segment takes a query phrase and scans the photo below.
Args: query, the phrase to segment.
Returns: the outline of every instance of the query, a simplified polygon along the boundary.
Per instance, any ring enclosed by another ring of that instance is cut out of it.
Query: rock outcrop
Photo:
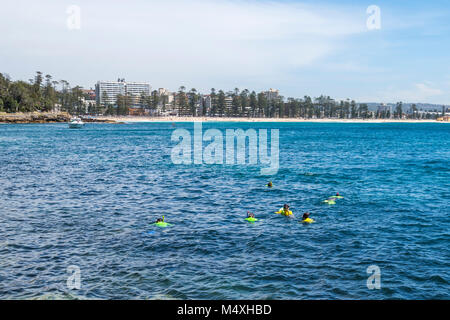
[[[32,113],[0,113],[0,123],[51,123],[68,122],[71,118],[70,114],[65,112],[56,113],[34,112]]]

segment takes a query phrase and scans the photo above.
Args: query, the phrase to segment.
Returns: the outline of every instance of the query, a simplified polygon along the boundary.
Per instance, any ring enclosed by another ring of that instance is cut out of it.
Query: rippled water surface
[[[0,125],[0,298],[200,299],[449,299],[450,189],[450,126],[445,124],[208,123],[203,124],[204,129],[280,128],[280,170],[272,178],[274,189],[264,187],[269,178],[260,175],[260,166],[174,165],[171,161],[171,134],[175,128],[193,129],[192,123],[143,123],[117,125],[105,124],[89,124],[82,130],[69,130],[66,124],[36,125]],[[317,223],[303,226],[297,219],[288,219],[272,213],[288,202],[296,215],[309,210]],[[369,290],[366,285],[369,265],[377,265],[381,271],[381,290]],[[81,269],[81,290],[69,290],[66,284],[70,264]],[[322,201],[338,191],[346,197],[333,206],[324,205]],[[151,224],[162,214],[174,226],[160,230]],[[260,220],[253,225],[244,221],[247,210],[253,211]]]

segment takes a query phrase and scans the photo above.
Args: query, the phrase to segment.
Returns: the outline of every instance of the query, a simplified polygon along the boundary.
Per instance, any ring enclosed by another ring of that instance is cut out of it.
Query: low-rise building
[[[279,90],[270,88],[269,90],[264,92],[264,94],[266,97],[267,101],[274,101],[280,99]]]
[[[157,112],[162,115],[177,115],[175,103],[175,93],[171,92],[167,89],[163,88],[159,88],[157,93],[160,99],[159,100],[158,108]]]

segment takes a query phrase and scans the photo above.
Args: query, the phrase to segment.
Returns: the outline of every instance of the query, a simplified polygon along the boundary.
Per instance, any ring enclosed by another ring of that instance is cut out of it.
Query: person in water
[[[314,220],[310,218],[310,214],[311,213],[307,212],[303,214],[302,221],[304,223],[311,223],[315,222]]]
[[[335,196],[332,196],[328,198],[328,201],[331,201],[329,200],[334,201],[336,199],[341,199],[345,197],[340,196],[339,192],[337,192]]]
[[[273,186],[272,182],[270,180],[267,185],[269,188],[272,188]]]
[[[163,222],[163,219],[162,218],[158,218],[155,223],[159,223]]]
[[[290,209],[290,206],[288,204],[284,204],[284,206],[277,212],[275,213],[280,214],[284,216],[293,216],[293,215],[292,211],[288,210]]]
[[[249,212],[247,212],[247,218],[255,218],[255,215],[253,213]]]
[[[331,204],[331,205],[335,204],[336,198],[334,197],[329,197],[328,199],[323,201],[324,203]]]

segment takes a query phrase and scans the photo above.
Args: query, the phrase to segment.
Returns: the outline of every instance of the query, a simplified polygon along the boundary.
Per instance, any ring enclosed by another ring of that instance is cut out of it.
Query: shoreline
[[[294,118],[257,118],[235,117],[189,117],[167,116],[159,117],[137,116],[108,116],[86,117],[80,116],[85,123],[109,123],[113,124],[136,123],[167,122],[224,122],[269,123],[347,123],[450,123],[450,121],[439,121],[431,119],[418,120],[414,119],[342,119],[330,118],[316,119]],[[54,113],[50,112],[33,112],[29,113],[0,113],[0,124],[25,124],[64,123],[69,121],[72,117],[69,113],[65,112]]]
[[[105,117],[101,116],[94,119],[102,121],[129,122],[127,123],[151,122],[276,122],[282,122],[284,123],[291,122],[295,123],[300,122],[327,123],[450,123],[450,122],[440,121],[430,119],[424,120],[406,119],[404,120],[394,119],[318,119],[288,118],[242,118],[224,117],[220,118],[214,117],[160,117],[126,116],[120,116],[116,117],[112,116]]]
[[[73,116],[66,112],[28,112],[8,113],[0,112],[0,124],[34,124],[57,123],[68,123]],[[124,123],[116,120],[101,119],[99,118],[91,118],[83,118],[84,123],[92,123],[90,122],[99,123]]]
[[[0,113],[0,123],[9,124],[20,124],[43,123],[61,123],[68,122],[71,117],[69,113],[65,112],[59,112],[55,113],[49,112],[31,112],[27,113]]]

